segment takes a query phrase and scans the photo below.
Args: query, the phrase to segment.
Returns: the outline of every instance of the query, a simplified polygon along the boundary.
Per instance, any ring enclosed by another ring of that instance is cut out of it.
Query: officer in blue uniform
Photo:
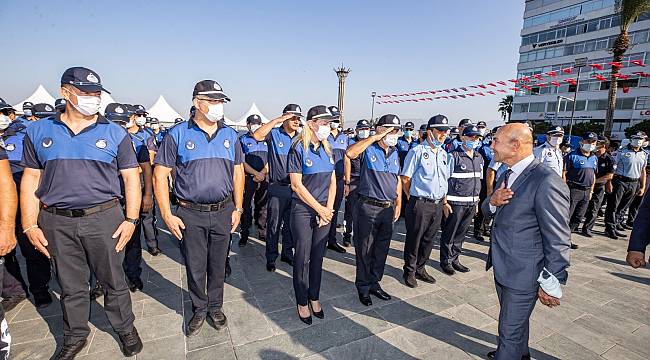
[[[173,126],[164,139],[154,161],[156,165],[154,169],[155,195],[163,218],[170,232],[180,240],[185,258],[189,290],[194,314],[187,327],[187,335],[197,335],[208,316],[217,330],[226,325],[227,320],[222,310],[226,260],[231,236],[239,224],[242,209],[244,185],[243,153],[237,132],[224,124],[224,103],[230,101],[219,84],[212,80],[202,80],[195,85],[193,93],[193,103],[196,109],[195,116],[190,121]],[[173,168],[177,169],[173,190],[178,200],[178,208],[173,216],[170,205],[167,180]]]
[[[15,109],[1,98],[0,99],[0,131],[10,128],[12,126],[19,125],[24,128],[25,127],[16,115]]]
[[[406,238],[404,246],[404,272],[403,276],[406,286],[413,288],[418,286],[416,278],[428,283],[436,283],[435,279],[426,272],[425,265],[429,258],[433,247],[434,239],[440,226],[443,214],[443,208],[449,206],[446,202],[449,174],[449,155],[442,147],[449,131],[448,119],[443,115],[436,115],[428,120],[428,133],[426,143],[415,146],[408,154],[401,172],[401,179],[408,201],[405,218],[406,232]]]
[[[338,253],[346,253],[345,249],[337,243],[336,235],[336,231],[338,220],[338,215],[344,195],[345,189],[344,175],[345,169],[345,151],[347,151],[349,139],[340,129],[340,123],[341,119],[339,109],[335,106],[329,106],[328,110],[334,118],[329,124],[331,128],[331,133],[327,140],[331,149],[333,158],[335,162],[336,184],[336,195],[334,203],[334,214],[330,225],[327,248]]]
[[[358,191],[360,171],[360,157],[353,160],[346,156],[344,160],[346,162],[344,180],[348,189],[345,204],[344,222],[345,226],[343,238],[343,245],[347,247],[351,244],[352,240],[354,217],[356,210],[356,200],[358,196]],[[370,123],[366,120],[362,119],[357,122],[356,127],[356,134],[354,138],[349,140],[349,146],[370,136]]]
[[[611,182],[616,165],[612,156],[607,151],[609,144],[608,140],[604,137],[599,137],[596,147],[595,154],[598,159],[597,169],[595,175],[596,177],[593,192],[586,212],[581,234],[586,237],[594,237],[591,231],[594,225],[606,194],[606,188],[611,186]]]
[[[414,131],[415,127],[412,122],[406,122],[403,127],[403,135],[399,137],[397,145],[399,160],[400,158],[400,168],[402,168],[408,152],[411,149],[418,145],[418,143],[414,137]],[[425,130],[426,133],[426,127]]]
[[[647,155],[641,147],[647,137],[644,132],[640,131],[630,137],[630,144],[625,148],[618,151],[615,158],[616,168],[612,182],[612,194],[608,197],[605,215],[605,231],[607,236],[615,240],[626,235],[622,232],[624,229],[620,223],[622,215],[636,195],[643,195],[646,188],[646,174],[645,169],[647,165]]]
[[[289,177],[286,169],[289,150],[297,131],[300,126],[301,110],[297,104],[288,104],[283,110],[283,115],[263,125],[252,134],[256,141],[266,141],[269,146],[268,158],[269,176],[267,211],[266,262],[266,269],[272,272],[276,270],[275,262],[278,256],[278,246],[280,235],[282,229],[282,251],[281,260],[293,267],[293,242],[289,224],[290,218],[290,206],[292,197]]]
[[[463,133],[465,127],[473,125],[472,120],[468,119],[469,118],[464,118],[459,121],[459,124],[457,130],[456,136],[452,138],[451,145],[448,150],[448,152],[450,152],[454,150],[458,147],[463,144],[461,137]],[[454,132],[453,130],[457,129],[452,129],[452,135],[452,137]]]
[[[88,294],[90,270],[105,287],[104,308],[111,326],[118,334],[124,356],[133,356],[141,351],[142,343],[135,328],[130,296],[122,267],[124,256],[123,248],[131,237],[138,221],[141,197],[138,165],[131,141],[125,130],[99,114],[101,86],[99,75],[87,68],[74,67],[65,71],[61,79],[61,96],[66,99],[66,111],[36,122],[29,126],[23,141],[23,163],[25,167],[21,184],[21,211],[24,230],[33,246],[52,259],[60,287],[64,321],[63,346],[56,359],[72,359],[85,346],[90,330],[87,324],[90,310],[90,300]],[[124,185],[126,216],[119,204],[122,197],[120,175]]]
[[[256,141],[252,134],[261,127],[262,123],[261,117],[256,114],[252,114],[246,120],[249,132],[240,137],[241,146],[245,155],[244,169],[246,174],[245,181],[244,200],[243,204],[244,212],[242,215],[239,246],[246,246],[250,232],[250,227],[254,219],[257,227],[258,239],[266,243],[267,202],[268,180],[268,145],[266,141]]]
[[[483,175],[481,179],[481,191],[479,195],[479,210],[482,204],[482,203],[487,197],[487,174],[489,170],[489,166],[487,166],[492,160],[493,156],[493,152],[490,146],[491,144],[491,133],[486,124],[485,121],[478,121],[477,127],[481,133],[481,137],[480,138],[481,142],[477,151],[483,159],[484,164],[483,171]],[[480,241],[484,241],[485,240],[484,236],[489,236],[488,230],[488,226],[490,219],[484,216],[484,215],[481,211],[477,211],[474,220],[474,238]]]
[[[546,136],[546,141],[542,144],[534,148],[533,151],[534,157],[540,162],[553,170],[560,176],[563,176],[564,164],[564,156],[560,146],[564,137],[564,129],[560,126],[556,126],[548,129]]]
[[[592,132],[586,132],[582,137],[579,148],[566,155],[564,159],[564,178],[570,190],[569,225],[572,232],[575,232],[580,224],[585,214],[595,186],[596,173],[598,166],[598,157],[594,154],[598,138],[596,134]],[[571,249],[577,249],[578,245],[571,243]]]
[[[449,159],[450,177],[448,183],[447,201],[450,206],[445,208],[445,217],[443,221],[440,242],[440,267],[447,275],[452,275],[457,271],[467,273],[470,269],[460,263],[459,258],[461,253],[465,235],[477,210],[481,188],[481,180],[484,164],[482,156],[476,150],[480,144],[480,130],[474,125],[468,125],[464,126],[461,139],[462,144],[449,153]]]
[[[18,199],[15,186],[12,177],[8,158],[4,148],[0,142],[0,202],[3,206],[0,206],[0,282],[2,282],[4,274],[3,257],[16,247],[15,228],[15,222]],[[5,359],[9,359],[10,352],[11,338],[7,322],[5,318],[5,311],[0,304],[0,327],[2,330],[0,333],[0,358]]]
[[[422,124],[419,128],[419,135],[417,140],[416,138],[416,144],[413,146],[420,144],[425,143],[427,134],[427,124]]]
[[[402,191],[399,179],[399,159],[396,147],[400,129],[400,120],[396,115],[387,114],[380,117],[376,125],[376,134],[358,142],[348,148],[347,155],[350,159],[361,158],[360,185],[358,189],[357,208],[354,224],[354,240],[356,263],[356,278],[355,283],[361,304],[368,306],[372,305],[371,294],[383,300],[390,300],[391,296],[382,289],[379,283],[382,279],[387,256],[393,231],[393,223],[399,218]]]
[[[38,120],[33,114],[33,108],[34,104],[31,102],[23,102],[22,107],[23,115],[18,118],[17,120],[21,122],[23,125],[27,126],[33,122],[34,121]]]
[[[16,236],[22,254],[26,261],[27,277],[29,281],[29,291],[34,297],[34,303],[37,308],[45,307],[52,303],[52,299],[49,293],[49,281],[51,276],[49,259],[33,247],[22,230],[20,216],[16,216]],[[6,271],[2,284],[2,304],[5,311],[9,311],[26,298],[27,285],[21,273],[15,249],[4,256]],[[0,130],[8,158],[13,179],[19,190],[24,168],[21,164],[23,151],[23,139],[26,133],[26,126],[19,122],[13,122],[10,127],[3,130],[1,125]],[[4,103],[0,103],[1,110]]]
[[[628,209],[627,215],[627,219],[625,222],[621,221],[621,223],[625,229],[630,230],[632,229],[637,213],[643,199],[644,195],[636,195],[632,201]],[[650,149],[648,146],[648,139],[646,138],[642,147],[648,155],[648,160],[650,160]],[[646,175],[650,170],[650,162],[646,162]],[[645,192],[643,193],[647,192],[647,187]]]
[[[297,141],[293,143],[289,152],[287,170],[290,175],[293,197],[291,205],[291,218],[290,222],[292,234],[295,240],[295,252],[293,272],[293,282],[297,305],[298,315],[301,321],[309,325],[312,323],[311,314],[321,319],[325,317],[321,307],[319,295],[320,290],[323,258],[330,227],[334,219],[337,178],[336,179],[334,153],[327,140],[331,135],[330,122],[339,115],[333,115],[327,107],[319,105],[313,107],[308,111],[305,126]]]

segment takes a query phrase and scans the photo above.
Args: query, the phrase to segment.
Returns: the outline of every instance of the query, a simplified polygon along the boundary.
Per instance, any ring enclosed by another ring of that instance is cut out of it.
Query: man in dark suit
[[[650,196],[646,195],[642,202],[635,219],[628,247],[627,261],[632,267],[637,268],[646,266],[645,255],[645,249],[650,243]]]
[[[500,305],[498,349],[488,354],[489,359],[529,359],[530,355],[528,347],[529,329],[529,319],[538,298],[542,304],[552,307],[560,305],[561,290],[559,284],[565,284],[567,279],[566,269],[569,265],[570,240],[569,217],[569,188],[555,172],[534,159],[532,133],[526,124],[509,124],[500,128],[494,136],[492,146],[496,160],[510,167],[497,181],[494,192],[484,202],[481,208],[485,216],[494,218],[490,248],[485,269],[494,268],[495,283]]]

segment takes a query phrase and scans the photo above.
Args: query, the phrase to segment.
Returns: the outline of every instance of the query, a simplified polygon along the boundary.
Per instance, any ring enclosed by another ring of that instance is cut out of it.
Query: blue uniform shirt
[[[52,117],[39,120],[27,127],[23,143],[23,153],[22,166],[42,170],[41,181],[35,194],[44,205],[66,209],[84,209],[117,198],[122,198],[120,182],[120,170],[139,167],[130,137],[123,128],[99,115],[96,122],[75,135],[60,119],[60,113]]]
[[[19,117],[14,122],[14,123],[18,123],[22,125],[27,127],[28,126],[31,124],[36,123],[33,121],[31,121],[26,118],[23,116]]]
[[[336,177],[340,179],[344,174],[344,162],[345,154],[349,144],[349,139],[346,134],[339,130],[338,136],[334,137],[330,134],[328,141],[330,145],[332,151],[332,155],[335,163],[335,169]]]
[[[21,166],[23,150],[23,140],[26,133],[26,127],[19,123],[12,123],[17,125],[15,125],[6,129],[2,137],[5,145],[5,149],[10,163],[11,170],[15,180],[20,180],[20,176],[24,170],[22,164]],[[18,186],[19,182],[17,182]]]
[[[484,163],[485,164],[489,164],[492,160],[493,156],[493,152],[491,148],[490,149],[490,144],[482,143],[478,150],[477,150],[479,154],[483,157]]]
[[[154,160],[155,164],[171,168],[176,168],[176,177],[174,185],[174,193],[180,199],[191,202],[203,204],[213,204],[219,202],[232,195],[234,166],[242,163],[244,158],[237,132],[233,129],[220,123],[218,129],[211,137],[198,126],[194,121],[190,120],[173,127],[165,137]]]
[[[360,175],[360,166],[361,156],[360,156],[355,159],[350,160],[351,164],[351,168],[350,175],[351,179],[357,178],[358,179]],[[348,145],[351,146],[360,140],[357,136],[354,138],[349,140]]]
[[[398,140],[397,145],[396,145],[400,162],[400,167],[403,167],[406,157],[410,149],[414,148],[415,146],[419,145],[417,140],[412,138],[411,137],[411,142],[407,141],[406,136],[402,136],[398,138]]]
[[[593,153],[586,157],[580,150],[575,150],[565,156],[564,162],[565,164],[566,178],[568,185],[575,185],[583,187],[591,187],[595,180],[595,174],[598,167],[598,158]]]
[[[277,183],[285,185],[291,184],[287,172],[287,158],[292,142],[293,137],[286,133],[283,127],[273,128],[266,138],[267,143],[270,143],[268,155],[269,173],[269,180],[270,184]]]
[[[242,149],[245,155],[245,162],[250,166],[257,171],[261,171],[266,165],[268,160],[268,146],[266,140],[257,142],[250,132],[241,136],[240,139]]]
[[[637,179],[641,178],[641,173],[647,165],[647,153],[641,149],[637,151],[633,150],[629,146],[624,149],[619,150],[615,158],[617,166],[614,174],[630,178]]]
[[[407,155],[402,170],[401,175],[411,178],[411,183],[409,193],[412,196],[420,197],[437,200],[442,199],[446,194],[448,190],[449,168],[449,154],[440,147],[435,153],[427,141],[426,143],[415,146]]]
[[[4,160],[8,159],[8,156],[3,146],[0,146],[0,160]]]
[[[302,174],[302,183],[312,196],[320,203],[326,202],[328,198],[328,194],[332,173],[335,169],[335,160],[327,153],[322,145],[315,149],[313,144],[309,144],[308,150],[304,150],[303,142],[299,141],[292,145],[288,156],[287,173],[298,173]],[[298,195],[294,193],[293,197],[298,199]]]
[[[150,160],[149,156],[148,151],[147,143],[150,137],[143,137],[144,133],[139,131],[133,134],[129,133],[131,139],[133,144],[133,146],[136,152],[136,156],[138,163],[148,163]]]
[[[399,170],[399,158],[395,147],[390,147],[387,154],[381,146],[376,143],[372,143],[360,156],[361,160],[360,182],[358,190],[360,195],[381,201],[394,201],[397,197],[397,185]]]

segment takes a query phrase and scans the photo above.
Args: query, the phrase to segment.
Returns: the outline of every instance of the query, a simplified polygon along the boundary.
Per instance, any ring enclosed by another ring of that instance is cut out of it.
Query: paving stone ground
[[[492,273],[484,270],[488,243],[467,239],[461,262],[471,268],[471,272],[450,277],[440,271],[436,246],[427,267],[438,283],[434,285],[421,283],[417,289],[406,288],[401,282],[404,233],[403,221],[399,221],[393,237],[382,286],[394,298],[389,302],[373,299],[374,305],[368,308],[359,303],[354,285],[354,250],[349,247],[347,255],[328,252],[324,264],[321,298],[326,316],[324,320],[315,318],[312,326],[305,326],[296,316],[290,267],[279,261],[277,273],[265,271],[264,244],[254,239],[245,248],[239,248],[235,237],[231,253],[232,275],[226,282],[224,311],[228,317],[228,327],[217,332],[206,323],[199,336],[188,338],[183,335],[183,327],[192,315],[182,257],[177,242],[167,235],[161,234],[161,248],[165,254],[154,258],[144,251],[144,291],[132,294],[136,325],[144,342],[144,349],[137,359],[283,359],[291,358],[328,359],[479,359],[496,346],[497,321],[499,310]],[[589,239],[574,234],[573,241],[581,246],[573,252],[569,280],[560,308],[550,309],[538,304],[532,316],[530,336],[532,354],[535,359],[650,359],[650,269],[633,269],[624,264],[627,240],[613,241],[600,236]],[[37,310],[28,300],[6,314],[12,337],[12,359],[49,359],[62,342],[62,316],[58,301],[46,309]],[[101,301],[93,303],[90,321],[92,331],[87,345],[78,359],[123,359],[116,338],[104,314]],[[58,297],[58,287],[54,280],[51,286]]]

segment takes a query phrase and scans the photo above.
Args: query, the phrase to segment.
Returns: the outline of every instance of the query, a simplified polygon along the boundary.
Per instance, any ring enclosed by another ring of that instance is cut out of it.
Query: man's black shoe
[[[96,284],[94,288],[90,290],[90,298],[91,300],[95,300],[103,296],[104,296],[104,289],[101,283],[102,282],[96,282]]]
[[[34,303],[37,308],[43,308],[48,306],[54,301],[48,291],[43,292],[33,293],[34,299]]]
[[[351,245],[351,241],[348,239],[344,239],[343,242],[343,246],[346,247],[350,247]]]
[[[369,295],[364,295],[360,293],[359,294],[359,299],[362,304],[366,306],[372,306],[372,301]]]
[[[454,275],[455,273],[455,271],[451,264],[441,264],[441,268],[445,274],[446,273],[448,275]]]
[[[581,233],[581,235],[589,238],[593,238],[594,235],[593,234],[590,230],[586,229],[583,229]]]
[[[287,257],[282,256],[280,259],[280,261],[287,263],[289,266],[293,266],[293,259],[291,259]]]
[[[267,271],[271,272],[275,272],[276,271],[276,267],[274,263],[267,263],[266,266]]]
[[[619,238],[619,237],[616,232],[612,229],[611,228],[607,228],[605,231],[606,236],[610,238],[611,239],[618,240]]]
[[[385,301],[391,300],[391,296],[386,292],[380,288],[378,289],[369,291],[369,294],[373,295],[378,298]]]
[[[148,253],[153,256],[157,256],[162,253],[160,249],[157,247],[149,247],[148,245],[147,249]]]
[[[404,273],[403,278],[406,286],[407,286],[411,288],[416,288],[418,285],[417,280],[416,280],[414,275],[410,274],[409,275],[405,274]]]
[[[242,239],[241,237],[238,243],[239,247],[244,247],[246,246],[248,242],[248,238],[246,238],[242,237]]]
[[[621,232],[626,230],[623,224],[618,224],[615,226],[615,230]]]
[[[459,262],[453,262],[452,265],[453,269],[454,269],[459,272],[464,273],[466,273],[470,271],[470,269]]]
[[[579,248],[580,247],[576,244],[572,243],[570,244],[570,248],[574,250]]]
[[[26,299],[26,295],[24,294],[19,294],[17,295],[10,296],[8,297],[3,299],[1,303],[4,310],[5,311],[10,311],[16,307],[19,304]]]
[[[187,336],[194,336],[198,334],[200,332],[203,325],[206,319],[206,315],[204,315],[194,314],[192,318],[190,320],[187,326]]]
[[[64,343],[63,347],[55,357],[54,360],[70,360],[74,359],[77,354],[83,349],[86,344],[86,339],[83,339],[73,343]]]
[[[426,272],[426,270],[422,269],[422,270],[415,273],[415,278],[419,280],[421,280],[427,283],[433,284],[437,283],[436,282],[435,278]]]
[[[208,316],[211,321],[214,328],[218,330],[227,325],[227,318],[224,313],[220,310],[217,311],[208,313]]]
[[[130,291],[134,293],[139,290],[141,291],[143,289],[144,285],[141,279],[139,278],[137,278],[132,280],[128,279],[127,280],[127,281]]]
[[[624,237],[622,238],[626,237],[626,234],[623,232],[616,229],[614,229],[614,233],[619,237]]]
[[[632,230],[633,228],[633,224],[627,223],[626,223],[622,225],[625,230]]]
[[[491,351],[487,354],[487,358],[490,360],[491,360],[495,359],[496,353],[496,351]],[[526,354],[528,355],[523,355],[521,358],[521,360],[529,360],[531,359],[530,354]]]
[[[121,343],[121,348],[122,352],[125,357],[130,357],[135,355],[141,352],[143,348],[143,344],[135,327],[133,327],[132,331],[127,333],[118,334],[119,339]]]
[[[225,268],[225,278],[227,278],[231,275],[232,271],[231,267],[229,263],[230,262],[227,262]]]
[[[336,243],[337,244],[329,245],[328,243],[327,248],[334,251],[338,253],[346,253],[346,249]]]

